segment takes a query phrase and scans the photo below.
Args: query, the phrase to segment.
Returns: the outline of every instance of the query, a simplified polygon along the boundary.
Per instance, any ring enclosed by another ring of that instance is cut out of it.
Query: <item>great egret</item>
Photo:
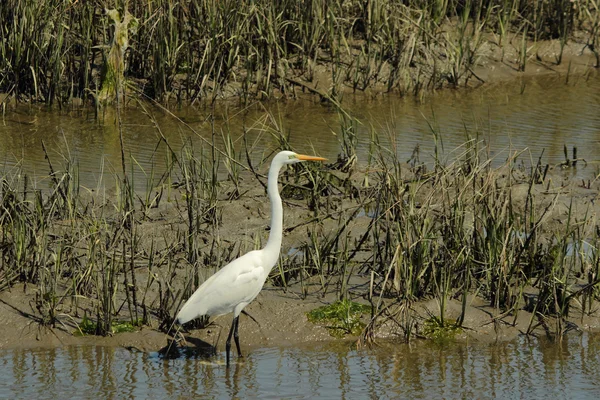
[[[242,311],[260,292],[271,270],[277,263],[282,242],[283,226],[283,207],[278,188],[278,175],[283,165],[298,163],[304,161],[324,161],[326,158],[296,154],[290,151],[282,151],[273,158],[268,175],[267,193],[271,203],[271,224],[269,237],[266,246],[261,250],[254,250],[229,263],[204,282],[185,303],[177,315],[177,323],[182,324],[201,316],[218,316],[233,312],[234,316],[226,343],[226,361],[229,366],[231,340],[233,334],[239,358],[242,357],[240,348],[238,330],[239,316]]]

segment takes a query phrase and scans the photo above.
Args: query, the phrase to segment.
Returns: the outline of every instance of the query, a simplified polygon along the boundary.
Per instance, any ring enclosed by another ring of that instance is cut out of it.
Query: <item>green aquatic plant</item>
[[[448,319],[443,320],[437,317],[433,316],[424,322],[421,334],[425,337],[433,340],[437,342],[442,342],[454,339],[456,335],[462,332],[462,328],[458,325],[457,321],[453,321]]]
[[[326,327],[331,335],[335,337],[342,337],[348,334],[357,335],[361,332],[365,325],[361,320],[362,315],[371,311],[371,306],[355,302],[345,299],[333,303],[329,305],[322,306],[312,310],[307,313],[309,322],[326,324]]]
[[[142,325],[142,320],[132,321],[125,321],[113,320],[111,324],[110,334],[115,334],[127,332],[134,332],[139,329]],[[88,317],[85,313],[82,321],[78,324],[78,328],[73,334],[77,336],[97,335],[99,332],[98,328],[98,324]]]

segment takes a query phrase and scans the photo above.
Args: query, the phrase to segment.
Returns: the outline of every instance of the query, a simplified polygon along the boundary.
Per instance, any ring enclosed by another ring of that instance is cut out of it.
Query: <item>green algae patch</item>
[[[422,335],[429,339],[439,342],[443,342],[447,341],[452,340],[456,337],[456,335],[462,332],[462,328],[459,326],[455,320],[445,320],[443,321],[436,317],[431,317],[424,322],[422,331]]]
[[[137,330],[142,325],[141,321],[134,321],[133,323],[130,321],[123,321],[113,320],[111,326],[111,333],[114,334],[128,332],[133,332]],[[78,326],[78,330],[74,332],[74,336],[80,336],[97,335],[98,331],[97,323],[87,317],[85,314],[81,322]]]
[[[371,312],[371,306],[362,304],[348,300],[341,300],[326,306],[322,306],[307,312],[308,321],[315,323],[324,324],[332,336],[340,338],[349,334],[354,335],[359,335],[365,325],[361,320],[362,315]]]

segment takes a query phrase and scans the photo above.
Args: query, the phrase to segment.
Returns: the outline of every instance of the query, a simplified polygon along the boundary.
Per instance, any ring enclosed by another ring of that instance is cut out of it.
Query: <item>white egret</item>
[[[271,224],[269,237],[266,245],[263,249],[252,251],[229,263],[204,282],[192,295],[181,308],[176,318],[180,325],[201,316],[219,316],[233,312],[233,319],[226,343],[226,361],[229,366],[231,339],[233,334],[239,358],[242,357],[240,348],[238,330],[239,316],[242,311],[260,292],[271,270],[277,263],[282,242],[283,226],[283,207],[278,188],[278,176],[281,168],[287,164],[293,164],[305,161],[324,161],[324,158],[297,154],[290,151],[282,151],[273,158],[268,175],[267,193],[271,203]]]

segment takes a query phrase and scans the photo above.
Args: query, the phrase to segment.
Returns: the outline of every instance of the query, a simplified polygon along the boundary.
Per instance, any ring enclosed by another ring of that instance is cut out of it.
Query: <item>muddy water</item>
[[[514,341],[492,344],[477,342],[440,345],[429,342],[388,345],[380,348],[358,351],[345,345],[316,345],[308,347],[253,349],[243,363],[235,364],[228,371],[221,363],[192,359],[163,360],[153,353],[106,347],[78,347],[37,350],[0,350],[0,398],[289,398],[544,398],[598,398],[600,391],[597,378],[600,367],[600,336],[572,334],[560,345],[540,339],[521,337]]]
[[[526,161],[537,158],[544,150],[544,162],[557,163],[564,160],[563,146],[579,148],[578,156],[594,161],[600,150],[600,73],[583,77],[572,77],[567,84],[564,78],[537,77],[515,82],[491,85],[468,91],[443,91],[421,104],[413,100],[388,97],[367,101],[347,97],[345,103],[349,112],[361,121],[357,128],[359,161],[365,162],[369,147],[370,131],[376,132],[382,144],[395,146],[401,160],[409,158],[415,146],[419,146],[422,161],[430,161],[434,151],[432,128],[441,135],[437,145],[450,158],[461,152],[458,147],[467,140],[467,133],[490,145],[490,154],[501,164],[511,150],[530,150],[522,158]],[[114,173],[122,170],[119,137],[114,114],[107,113],[101,123],[92,111],[60,113],[31,108],[19,108],[17,112],[0,117],[0,167],[4,173],[15,172],[19,164],[24,171],[40,180],[48,175],[49,168],[41,144],[43,140],[56,170],[66,158],[76,159],[82,184],[94,187],[103,176],[106,183],[114,182]],[[214,131],[209,120],[210,110],[189,108],[173,112],[194,129],[195,133],[171,116],[157,109],[149,110],[171,147],[178,152],[184,142],[189,141],[199,149],[205,141],[222,143],[222,133],[231,134],[238,149],[244,147],[242,138],[245,125],[248,146],[254,146],[253,156],[259,159],[277,146],[277,139],[269,132],[278,129],[286,134],[296,150],[309,153],[315,152],[334,160],[339,151],[340,118],[333,108],[306,101],[270,104],[271,119],[262,106],[252,105],[241,111],[233,106],[222,106],[215,111]],[[152,173],[161,174],[167,162],[167,145],[158,145],[160,134],[148,116],[132,104],[122,118],[127,161],[132,163],[136,182],[144,184]]]

